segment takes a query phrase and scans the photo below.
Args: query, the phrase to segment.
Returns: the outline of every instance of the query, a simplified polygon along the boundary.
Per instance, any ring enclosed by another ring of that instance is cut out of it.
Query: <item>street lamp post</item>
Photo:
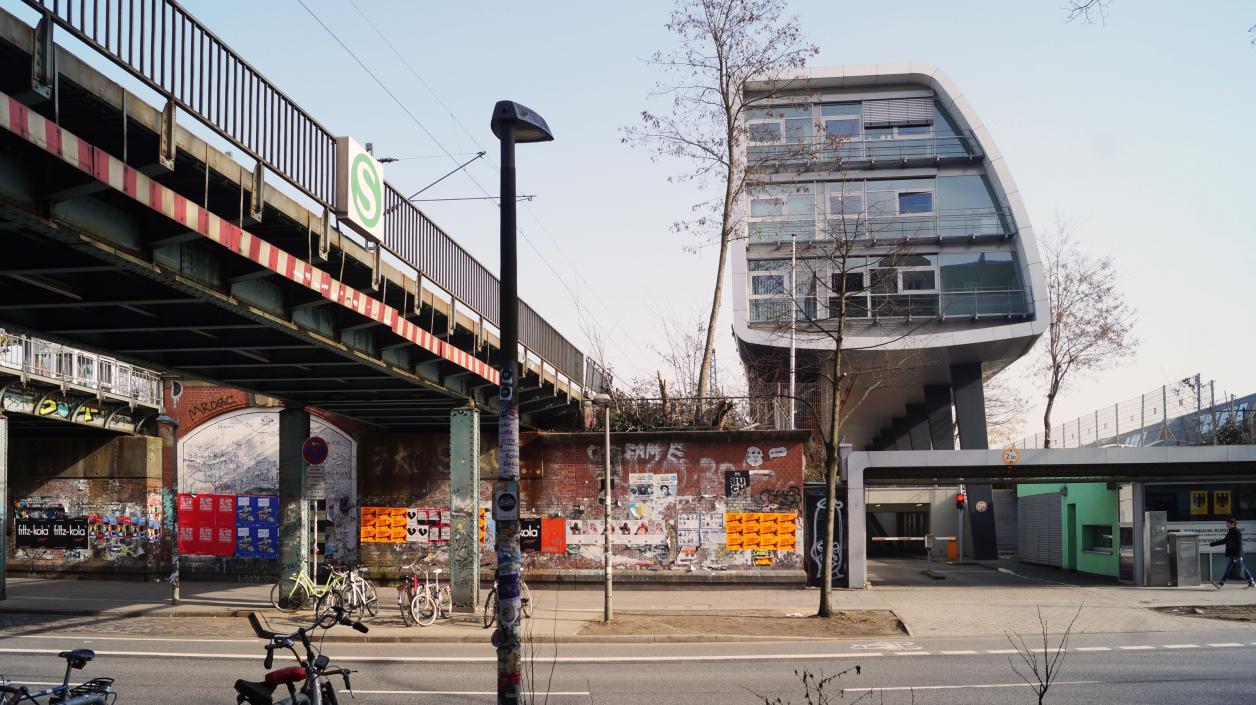
[[[520,612],[521,553],[518,534],[517,487],[519,476],[519,420],[517,404],[518,369],[518,323],[515,144],[550,141],[553,137],[544,119],[526,107],[511,101],[499,101],[494,108],[490,127],[501,143],[500,192],[501,225],[500,328],[499,447],[499,480],[508,491],[513,490],[512,517],[497,520],[495,585],[497,594],[497,628],[492,639],[497,649],[497,704],[502,705],[517,705],[522,702],[522,688]]]
[[[603,519],[604,557],[604,623],[610,623],[613,617],[612,600],[612,557],[613,553],[611,523],[612,489],[613,485],[611,471],[610,410],[611,397],[607,394],[599,393],[593,396],[593,403],[603,408],[604,441],[603,502],[604,515]]]

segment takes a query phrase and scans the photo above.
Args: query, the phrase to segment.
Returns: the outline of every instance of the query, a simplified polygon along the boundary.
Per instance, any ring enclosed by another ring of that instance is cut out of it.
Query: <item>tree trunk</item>
[[[710,374],[712,363],[715,335],[722,298],[722,288],[729,244],[729,238],[722,233],[716,279],[713,292],[711,308],[706,334],[702,362],[700,367],[697,391],[697,400],[695,408],[695,422],[699,424],[705,410],[705,403],[710,382]]]
[[[722,296],[722,289],[728,249],[732,235],[731,228],[733,220],[732,210],[736,205],[734,194],[736,181],[739,177],[736,149],[737,141],[734,106],[724,80],[726,69],[724,62],[725,57],[723,51],[716,51],[720,62],[721,96],[723,103],[726,134],[727,164],[725,175],[725,190],[721,222],[719,259],[703,353],[699,374],[695,412],[695,422],[700,422],[705,408],[705,401],[708,394],[715,336]],[[720,37],[713,37],[718,50]]]
[[[835,534],[835,519],[836,487],[840,472],[840,461],[841,387],[841,332],[835,349],[830,389],[832,396],[830,406],[829,431],[825,440],[825,477],[826,489],[823,554],[821,562],[821,590],[820,603],[817,616],[827,618],[833,615],[832,605],[833,545]],[[843,322],[839,316],[839,332]]]
[[[1053,380],[1049,387],[1047,395],[1047,403],[1044,412],[1043,420],[1044,432],[1043,448],[1051,448],[1051,441],[1052,427],[1051,418],[1054,402],[1059,390],[1059,381]]]

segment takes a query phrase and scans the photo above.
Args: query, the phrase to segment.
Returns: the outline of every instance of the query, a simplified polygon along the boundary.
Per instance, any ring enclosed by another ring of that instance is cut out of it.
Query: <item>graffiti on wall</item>
[[[194,428],[180,439],[178,453],[179,492],[191,494],[269,495],[278,493],[279,445],[279,410],[271,408],[248,408],[218,416]],[[311,434],[327,439],[329,446],[329,457],[322,466],[326,472],[326,517],[330,524],[325,532],[328,556],[350,558],[357,555],[358,525],[356,479],[356,443],[349,435],[319,417],[311,416]],[[212,406],[221,399],[203,403]]]

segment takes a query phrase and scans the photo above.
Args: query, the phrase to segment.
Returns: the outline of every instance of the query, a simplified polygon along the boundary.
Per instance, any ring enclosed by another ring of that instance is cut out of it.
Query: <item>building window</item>
[[[843,263],[837,261],[834,268],[846,270],[831,272],[829,281],[830,285],[827,314],[827,318],[837,318],[840,314],[840,297],[845,296],[846,308],[845,314],[847,318],[866,318],[869,314],[866,259],[862,257],[851,257]]]
[[[814,131],[814,123],[811,106],[774,106],[765,108],[754,108],[746,111],[746,119],[749,141],[753,144],[796,144],[809,141]]]
[[[789,302],[786,294],[791,260],[785,259],[749,260],[748,265],[751,283],[751,294],[749,298],[749,317],[752,322],[786,320]]]
[[[927,192],[902,192],[898,193],[898,214],[921,213],[928,213],[933,211],[933,194],[931,190]]]
[[[750,195],[750,216],[748,224],[749,242],[786,242],[791,239],[811,240],[816,237],[816,198],[813,185],[804,183],[775,185],[758,189]]]
[[[941,302],[943,315],[973,316],[978,315],[1022,315],[1028,313],[1029,302],[1021,280],[1020,269],[1014,252],[943,253],[940,264]]]
[[[1108,525],[1082,525],[1083,544],[1082,551],[1112,554],[1113,545],[1112,536],[1112,527]]]
[[[921,317],[936,316],[938,312],[938,299],[936,283],[937,255],[913,255],[883,257],[874,263],[871,272],[871,315],[878,317]]]

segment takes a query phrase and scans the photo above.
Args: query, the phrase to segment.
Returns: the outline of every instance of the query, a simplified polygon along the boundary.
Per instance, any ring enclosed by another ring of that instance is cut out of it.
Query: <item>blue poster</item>
[[[237,499],[236,531],[237,531],[235,556],[245,558],[278,559],[279,554],[278,533],[278,497],[274,495],[239,495]]]

